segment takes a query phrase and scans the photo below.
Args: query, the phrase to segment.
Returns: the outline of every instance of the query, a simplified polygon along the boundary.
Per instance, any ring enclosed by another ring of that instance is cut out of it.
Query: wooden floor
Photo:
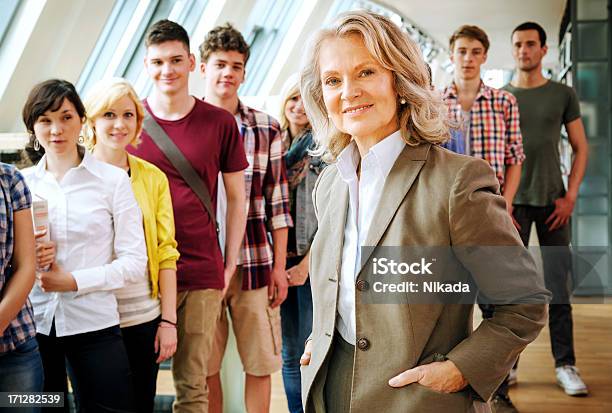
[[[521,356],[518,373],[518,384],[511,389],[510,395],[520,413],[612,413],[612,304],[574,304],[574,332],[577,363],[583,378],[589,387],[590,396],[581,398],[569,397],[556,385],[553,359],[551,354],[548,329],[545,328],[535,342],[526,349]],[[273,376],[272,404],[271,413],[287,413],[287,406],[281,377],[279,372]],[[159,377],[158,394],[173,394],[170,371],[161,371]]]

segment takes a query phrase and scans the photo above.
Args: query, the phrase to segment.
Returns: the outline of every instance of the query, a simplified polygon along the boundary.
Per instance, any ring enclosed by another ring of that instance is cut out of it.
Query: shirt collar
[[[359,152],[356,143],[352,139],[348,146],[344,148],[337,158],[337,167],[341,177],[346,183],[350,182],[357,179],[356,171],[360,158]]]
[[[385,179],[388,176],[395,162],[406,145],[399,129],[379,142],[371,148],[363,159],[372,157]],[[337,159],[337,167],[341,177],[344,181],[348,183],[357,178],[356,172],[358,164],[360,160],[360,155],[356,144],[353,139],[349,144],[340,154]]]
[[[487,99],[492,99],[492,92],[490,87],[486,86],[481,79],[479,90],[475,98],[475,102],[476,101],[483,97]],[[455,82],[453,80],[450,85],[446,88],[444,92],[443,99],[452,98],[457,98],[458,94]]]
[[[386,178],[390,172],[395,162],[402,151],[404,149],[405,143],[402,138],[400,130],[398,130],[372,147],[366,156],[374,156],[382,173],[384,178]]]
[[[100,167],[100,162],[95,159],[86,149],[79,145],[79,153],[83,154],[83,158],[79,165],[74,169],[78,169],[82,168],[85,169],[100,179],[104,179],[103,172]],[[45,153],[39,161],[34,168],[34,174],[37,178],[41,178],[45,175],[46,171],[46,161],[47,157]]]

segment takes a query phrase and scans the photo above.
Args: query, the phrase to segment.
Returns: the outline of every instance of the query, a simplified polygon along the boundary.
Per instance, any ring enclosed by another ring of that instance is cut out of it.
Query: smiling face
[[[206,82],[206,95],[213,95],[219,99],[226,99],[235,97],[238,93],[238,89],[245,79],[245,55],[235,50],[221,51],[222,50],[211,53],[206,62],[201,63],[200,68]]]
[[[70,100],[64,98],[60,107],[56,110],[48,110],[38,117],[34,124],[34,135],[41,145],[49,155],[56,156],[72,156],[77,150],[77,144],[82,125],[82,122],[74,105]]]
[[[484,46],[479,40],[468,37],[459,37],[455,42],[450,58],[454,64],[456,77],[457,76],[462,79],[467,80],[475,79],[480,77],[480,68],[486,61],[487,57],[487,53]]]
[[[188,93],[188,83],[189,73],[195,69],[195,57],[188,51],[183,43],[177,40],[173,40],[157,44],[148,45],[145,60],[145,67],[156,88],[162,93],[169,95],[174,95],[182,93]]]
[[[394,86],[394,77],[391,71],[383,67],[374,59],[365,46],[361,37],[357,35],[350,35],[346,37],[326,39],[321,45],[319,57],[320,77],[322,85],[323,98],[327,111],[336,128],[358,140],[363,139],[381,140],[390,135],[399,128],[397,111],[398,99]]]
[[[96,135],[96,146],[101,145],[114,150],[124,150],[126,146],[134,140],[136,136],[137,127],[137,117],[136,106],[132,99],[128,96],[123,96],[106,109],[103,113],[94,120],[93,125]]]
[[[309,125],[309,121],[306,115],[303,104],[301,96],[298,94],[288,99],[285,105],[284,112],[285,116],[292,127],[299,130],[303,129]]]
[[[534,29],[535,30],[527,30],[515,31],[512,36],[512,50],[513,56],[517,65],[520,70],[525,71],[541,70],[541,63],[543,58],[547,52],[547,46],[541,46],[541,42],[539,36],[538,31]]]

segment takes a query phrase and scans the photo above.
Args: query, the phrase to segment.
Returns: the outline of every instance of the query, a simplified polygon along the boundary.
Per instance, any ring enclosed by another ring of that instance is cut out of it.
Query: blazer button
[[[365,280],[358,280],[356,284],[356,288],[360,291],[365,291],[369,289],[369,283]]]
[[[357,342],[357,346],[360,350],[365,351],[369,349],[370,345],[370,343],[368,339],[364,338],[360,338]]]

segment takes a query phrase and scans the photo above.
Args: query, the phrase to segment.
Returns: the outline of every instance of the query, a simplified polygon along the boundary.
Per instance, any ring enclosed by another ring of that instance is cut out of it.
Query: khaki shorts
[[[281,369],[281,335],[280,306],[273,309],[269,308],[268,291],[267,287],[246,291],[242,290],[243,271],[239,268],[232,278],[225,298],[222,303],[221,316],[218,323],[208,367],[208,375],[211,376],[219,373],[228,339],[229,330],[228,311],[231,319],[239,353],[245,373],[254,376],[267,376]]]

